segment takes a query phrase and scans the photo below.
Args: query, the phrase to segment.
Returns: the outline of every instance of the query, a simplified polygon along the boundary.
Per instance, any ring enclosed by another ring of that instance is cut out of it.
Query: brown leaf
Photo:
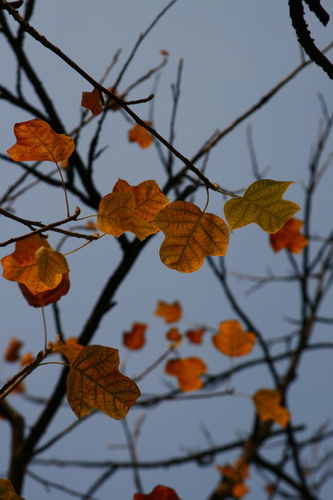
[[[118,350],[108,347],[96,345],[92,345],[83,348],[71,365],[67,380],[67,399],[72,409],[78,418],[81,418],[88,414],[96,408],[111,417],[117,419],[123,419],[126,415],[129,409],[135,402],[140,395],[139,389],[133,380],[121,374],[118,369],[119,363],[119,359]]]
[[[145,342],[145,333],[147,329],[148,325],[136,322],[132,326],[131,332],[124,332],[123,337],[123,342],[126,347],[133,350],[139,350],[144,346]]]

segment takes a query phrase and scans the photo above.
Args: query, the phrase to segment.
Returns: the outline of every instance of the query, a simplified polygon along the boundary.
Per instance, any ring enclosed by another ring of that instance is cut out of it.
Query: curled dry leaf
[[[303,225],[302,221],[296,218],[292,218],[285,223],[285,224],[279,231],[275,233],[270,235],[270,243],[274,251],[277,252],[284,248],[293,253],[297,254],[301,252],[308,244],[308,240],[300,231]]]
[[[69,286],[68,266],[65,258],[61,253],[54,251],[45,238],[42,237],[37,234],[16,242],[15,251],[1,260],[3,268],[3,277],[9,280],[18,282],[22,293],[30,305],[37,307],[45,306],[58,300],[68,292]]]
[[[265,179],[256,181],[249,186],[243,196],[233,198],[227,201],[224,206],[224,213],[231,230],[245,226],[251,223],[256,223],[265,231],[269,233],[276,233],[294,214],[300,210],[300,207],[295,203],[282,199],[282,195],[293,182],[283,182]]]
[[[81,418],[88,414],[95,409],[99,410],[111,417],[115,419],[123,419],[126,415],[130,407],[133,405],[140,395],[139,389],[134,381],[120,373],[118,369],[119,363],[119,359],[118,350],[108,347],[96,345],[90,345],[82,349],[71,364],[71,367],[67,379],[67,399],[72,409],[78,418]]]
[[[213,344],[219,351],[228,356],[232,357],[243,356],[248,354],[253,349],[256,337],[253,332],[244,331],[240,323],[236,320],[230,320],[220,323],[218,333],[212,337]]]
[[[68,136],[64,134],[56,134],[48,123],[40,119],[36,118],[25,122],[16,123],[14,127],[14,132],[17,142],[7,151],[12,160],[17,162],[24,161],[50,161],[56,163],[67,160],[71,155],[75,148],[74,141]]]
[[[166,323],[174,323],[180,320],[182,316],[182,309],[180,304],[176,300],[173,304],[169,304],[163,301],[159,301],[158,303],[154,314],[159,317],[163,318]]]
[[[170,375],[176,376],[178,379],[178,385],[180,390],[185,391],[192,391],[197,390],[201,388],[203,383],[199,376],[207,372],[207,368],[205,364],[200,358],[196,357],[187,357],[189,358],[177,359],[168,361],[165,368],[165,372]]]
[[[177,201],[170,204],[165,208],[153,219],[153,223],[165,234],[165,239],[162,244],[160,250],[160,257],[163,263],[168,267],[175,270],[186,273],[197,271],[203,264],[205,257],[210,256],[224,256],[228,247],[229,233],[227,228],[223,220],[214,214],[202,212],[199,207],[192,203],[184,201]]]

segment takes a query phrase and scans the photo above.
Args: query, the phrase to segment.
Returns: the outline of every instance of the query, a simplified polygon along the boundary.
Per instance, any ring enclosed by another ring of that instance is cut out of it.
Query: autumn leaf
[[[199,329],[193,330],[188,330],[185,334],[189,341],[193,344],[202,344],[202,342],[203,336],[206,330],[203,328]]]
[[[131,186],[125,181],[119,180],[115,186],[113,192],[103,197],[100,203],[98,212],[97,223],[98,229],[104,232],[118,237],[126,231],[131,231],[142,241],[150,235],[155,233],[159,230],[156,225],[151,222],[154,216],[163,208],[167,205],[168,200],[163,194],[154,180],[146,181],[136,186]]]
[[[81,351],[85,347],[77,342],[77,337],[71,337],[65,340],[65,342],[61,342],[61,341],[57,343],[52,346],[52,353],[56,354],[60,353],[65,356],[69,363],[73,363],[76,358]]]
[[[283,182],[264,179],[252,183],[247,189],[243,197],[236,197],[227,201],[224,206],[224,213],[231,230],[245,226],[251,223],[256,223],[265,231],[269,233],[276,233],[300,208],[297,204],[283,199],[282,196],[287,189],[294,182]]]
[[[281,394],[279,391],[271,389],[261,389],[256,392],[252,397],[260,420],[263,421],[272,420],[281,425],[281,427],[286,427],[288,423],[290,418],[290,414],[288,410],[280,404],[281,398]]]
[[[90,92],[82,92],[81,106],[85,108],[90,110],[93,116],[98,116],[102,111],[103,107],[102,105],[99,91],[95,88]]]
[[[275,252],[277,252],[284,248],[293,253],[297,254],[301,252],[308,244],[308,240],[300,231],[303,225],[302,221],[296,218],[292,218],[288,220],[282,228],[274,234],[270,234],[270,242],[272,247]]]
[[[32,363],[35,359],[32,353],[31,352],[27,352],[21,357],[20,361],[20,365],[21,367],[26,366]]]
[[[14,253],[5,257],[1,260],[4,270],[3,277],[12,281],[16,281],[25,285],[32,294],[36,294],[54,288],[59,285],[62,280],[62,276],[69,271],[65,257],[61,254],[53,250],[45,238],[38,235],[33,235],[26,239],[17,241]]]
[[[163,318],[166,323],[174,323],[180,320],[182,316],[182,309],[180,304],[176,301],[171,304],[169,304],[163,301],[159,301],[157,305],[156,309],[154,313],[155,315]]]
[[[18,361],[18,360],[20,356],[19,352],[23,344],[21,341],[14,337],[12,337],[9,341],[5,350],[4,355],[4,360],[8,362],[13,362]]]
[[[213,344],[219,351],[228,356],[232,357],[243,356],[248,354],[253,348],[256,338],[253,332],[244,331],[240,323],[236,320],[230,320],[220,323],[218,333],[212,337]]]
[[[181,500],[175,491],[175,490],[166,486],[159,485],[154,488],[150,494],[148,494],[136,493],[133,498],[133,500]]]
[[[153,142],[153,138],[147,129],[146,129],[138,124],[137,123],[134,127],[129,130],[128,134],[128,138],[130,142],[134,142],[138,143],[139,146],[144,149],[148,148]],[[145,123],[149,126],[151,126],[151,122],[147,121]]]
[[[190,358],[177,359],[168,361],[165,368],[165,372],[170,375],[178,376],[178,385],[180,390],[185,391],[192,391],[200,389],[202,387],[203,383],[199,376],[206,373],[207,369],[206,365],[200,358],[194,357],[188,357]]]
[[[72,409],[78,418],[81,418],[88,414],[96,408],[114,419],[123,419],[126,415],[129,409],[135,402],[140,395],[139,389],[133,380],[121,374],[118,369],[119,363],[119,359],[118,350],[108,347],[96,345],[85,346],[72,363],[70,369],[67,379],[67,399]]]
[[[16,123],[14,127],[14,132],[17,142],[7,151],[11,159],[16,162],[27,161],[50,161],[56,163],[68,159],[74,151],[75,147],[74,141],[68,136],[64,134],[58,134],[54,132],[48,123],[40,119],[36,118],[25,122]]]
[[[160,250],[160,257],[162,261],[167,267],[186,273],[197,271],[202,265],[206,256],[224,256],[227,249],[229,238],[228,230],[223,220],[213,214],[202,212],[199,207],[190,202],[182,201],[177,201],[172,203],[165,208],[153,219],[153,223],[165,234],[165,239],[162,244]]]
[[[29,289],[22,283],[17,283],[23,295],[29,304],[34,307],[44,307],[48,305],[58,301],[63,296],[67,294],[70,287],[70,282],[68,273],[64,273],[61,281],[57,287],[35,294],[31,293]]]
[[[249,491],[249,489],[243,481],[249,477],[249,465],[242,460],[237,460],[234,466],[228,464],[223,466],[216,466],[217,470],[232,484],[231,491],[232,496],[239,499],[246,495]]]
[[[16,494],[14,489],[10,481],[5,479],[0,479],[0,498],[3,500],[24,500],[24,498]]]
[[[182,336],[180,333],[178,328],[174,327],[172,328],[170,328],[166,334],[166,337],[168,341],[175,342],[179,342],[182,340]]]
[[[147,324],[144,324],[136,322],[132,326],[131,332],[124,332],[123,337],[123,342],[126,347],[133,350],[138,350],[142,348],[145,343],[145,333],[148,326]]]

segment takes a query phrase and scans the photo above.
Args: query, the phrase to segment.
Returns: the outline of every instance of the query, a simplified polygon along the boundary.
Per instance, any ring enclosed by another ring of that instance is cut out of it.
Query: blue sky
[[[188,157],[193,156],[216,129],[222,130],[257,101],[300,63],[300,50],[291,26],[286,3],[269,0],[212,0],[208,2],[178,0],[142,44],[120,87],[121,91],[161,60],[160,49],[170,52],[168,65],[163,69],[154,101],[155,128],[164,136],[168,134],[172,103],[170,84],[175,82],[179,60],[184,60],[181,87],[181,97],[177,118],[175,146]],[[228,136],[211,152],[207,172],[211,181],[233,190],[247,187],[253,180],[246,128],[251,125],[260,170],[268,167],[267,179],[294,181],[284,197],[303,205],[302,183],[306,180],[308,163],[317,135],[321,113],[318,92],[325,97],[329,107],[332,100],[332,83],[318,66],[312,65],[303,71],[270,102]],[[184,275],[165,268],[157,256],[163,235],[156,235],[115,297],[117,305],[103,321],[94,342],[118,348],[127,375],[135,376],[166,349],[164,334],[167,328],[153,314],[157,300],[180,301],[184,309],[183,329],[193,324],[204,324],[216,328],[220,321],[232,318],[233,313],[206,263],[196,274]],[[38,1],[31,24],[98,81],[118,49],[123,49],[106,85],[111,85],[138,38],[166,3],[162,2],[124,0],[120,2],[75,0]],[[204,423],[216,445],[246,434],[253,417],[253,409],[247,397],[232,397],[207,402],[167,403],[148,413],[138,444],[139,458],[147,460],[168,458],[207,446],[200,426]],[[117,113],[108,121],[101,137],[101,145],[108,147],[97,163],[96,176],[101,195],[109,193],[119,176],[134,185],[147,179],[155,179],[163,185],[164,177],[155,148],[142,150],[127,141],[127,132],[132,124]],[[95,297],[119,257],[118,245],[110,239],[104,239],[68,257],[71,273],[71,291],[60,303],[67,335],[78,335]],[[77,125],[80,115],[81,92],[91,90],[91,86],[49,51],[27,37],[26,46],[69,131]],[[128,454],[111,448],[124,441],[122,424],[100,414],[76,429],[69,437],[69,444],[61,441],[47,453],[48,457],[97,459],[128,458]],[[233,285],[245,308],[269,339],[292,329],[282,318],[298,314],[297,290],[277,284],[247,297],[245,293],[250,284],[234,279]],[[262,276],[270,269],[285,275],[291,267],[285,256],[271,252],[266,234],[252,225],[232,233],[226,261],[229,269]],[[42,313],[27,306],[14,283],[1,280],[1,350],[12,334],[25,340],[25,350],[37,352],[43,347]],[[333,374],[327,353],[304,360],[304,381],[295,386],[295,402],[292,410],[300,424],[305,414],[314,427],[319,426],[332,411],[331,401],[320,397],[322,388]],[[142,476],[146,494],[157,484],[165,484],[175,488],[183,500],[206,498],[219,479],[213,464],[202,468],[192,466],[144,472]],[[17,205],[17,213],[33,219],[43,217],[43,223],[64,217],[63,194],[38,187],[22,196]],[[0,100],[0,148],[3,153],[15,142],[12,129],[15,122],[35,118],[26,113],[10,108]],[[118,474],[95,495],[100,499],[131,500],[135,491],[131,474],[126,471]],[[319,234],[325,234],[331,226],[327,213],[333,179],[330,170],[320,188],[314,215],[315,227]],[[130,353],[122,346],[121,335],[134,321],[149,322],[147,347],[141,353]],[[83,491],[96,472],[59,469],[56,474],[41,467],[38,473]],[[212,372],[228,368],[229,360],[214,350],[208,337],[203,348],[181,346],[181,355],[197,355],[204,358]],[[56,366],[43,366],[27,382],[29,391],[47,397],[60,368]],[[262,369],[233,380],[238,393],[250,395],[260,386],[272,383]],[[3,82],[10,87],[15,77],[15,65],[4,47],[0,55]],[[60,499],[59,492],[46,492],[28,478],[24,495],[29,500],[33,498]],[[146,379],[141,390],[151,392],[165,388],[165,378],[161,370]],[[329,43],[332,31],[309,18],[319,48]],[[71,423],[76,417],[65,407],[50,429],[48,438]],[[3,163],[0,172],[1,185],[10,185],[17,174],[15,167]],[[212,193],[208,210],[223,217],[223,201],[220,195]],[[131,99],[140,99],[152,93],[153,79],[131,92]],[[36,406],[13,397],[30,422],[36,413]],[[2,240],[17,234],[17,225],[4,220],[1,228]],[[251,498],[263,498],[262,483],[250,479]],[[136,106],[135,111],[144,119],[149,118],[149,104]],[[88,127],[81,140],[80,151],[85,155],[87,142],[92,129]],[[141,411],[133,408],[128,417],[129,426],[133,426]],[[46,310],[50,339],[54,339],[52,313]],[[8,438],[8,426],[0,421],[1,443]],[[4,380],[13,369],[1,364],[0,378]],[[202,209],[206,200],[203,189],[195,199]],[[216,458],[216,464],[235,459],[235,454]],[[328,330],[318,329],[318,339],[326,339]],[[6,470],[6,461],[0,456],[0,470]],[[34,103],[34,93],[27,87],[27,93]],[[8,247],[2,250],[1,257],[9,253]],[[69,243],[66,252],[74,248],[75,243]],[[72,208],[79,203],[71,197]],[[84,215],[92,214],[91,210],[84,208]],[[176,161],[175,168],[183,167]]]

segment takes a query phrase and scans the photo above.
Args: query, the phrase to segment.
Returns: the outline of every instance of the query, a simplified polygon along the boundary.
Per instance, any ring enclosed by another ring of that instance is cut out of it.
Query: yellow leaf
[[[220,323],[219,328],[219,332],[215,335],[212,338],[213,343],[219,351],[231,357],[234,357],[246,355],[252,351],[256,338],[253,332],[244,331],[240,323],[236,320],[231,320]]]
[[[226,202],[224,208],[224,213],[231,230],[245,226],[251,223],[256,223],[265,231],[269,233],[276,233],[300,208],[297,204],[283,199],[282,196],[287,189],[293,182],[284,182],[269,180],[259,180],[250,185],[242,197],[236,197]]]
[[[178,376],[178,381],[179,389],[183,391],[192,391],[200,389],[202,387],[203,383],[199,376],[206,373],[207,369],[206,365],[200,358],[194,357],[188,357],[190,358],[177,359],[168,361],[165,368],[165,372],[170,375]]]
[[[165,321],[167,323],[173,323],[179,321],[182,316],[182,309],[180,304],[176,301],[174,303],[170,304],[167,303],[163,301],[159,301],[157,305],[156,309],[154,313],[157,316],[162,317]]]
[[[118,369],[119,363],[119,359],[118,350],[107,347],[95,345],[91,345],[83,348],[71,365],[67,380],[67,399],[72,409],[78,418],[81,418],[88,414],[96,408],[111,417],[117,419],[123,419],[127,413],[129,409],[135,402],[140,395],[139,389],[133,380],[121,374]]]
[[[119,180],[115,186],[114,191],[102,198],[98,212],[97,223],[98,229],[104,232],[118,237],[126,231],[131,231],[142,241],[150,235],[155,233],[159,230],[156,225],[151,222],[152,218],[168,203],[168,200],[163,194],[155,181],[146,181],[136,186],[131,186],[125,181]]]
[[[60,283],[63,274],[69,272],[69,268],[65,256],[59,252],[55,251],[51,248],[47,248],[42,246],[37,250],[35,254],[38,268],[38,275],[39,279],[43,282],[50,288],[54,288]]]
[[[14,127],[14,131],[17,141],[7,152],[13,161],[50,161],[55,163],[66,160],[71,156],[75,148],[74,141],[68,136],[64,134],[59,134],[55,133],[47,122],[37,118],[32,120],[24,122],[16,123]]]
[[[229,238],[228,230],[223,220],[213,214],[202,212],[199,207],[191,203],[184,201],[177,201],[172,203],[165,208],[153,219],[153,223],[165,233],[165,239],[162,244],[160,250],[160,257],[163,263],[168,267],[184,273],[189,273],[197,270],[201,267],[206,256],[224,256],[227,249]]]
[[[273,420],[285,428],[288,423],[290,418],[290,414],[288,410],[284,407],[280,405],[281,398],[281,394],[279,391],[271,389],[261,389],[256,392],[252,397],[260,420],[262,421]]]
[[[79,344],[78,345],[77,338],[75,337],[71,337],[67,339],[66,339],[65,343],[61,342],[59,342],[56,344],[52,346],[52,353],[56,354],[59,353],[63,354],[65,356],[69,363],[73,363],[76,358],[80,352],[81,352],[84,347],[83,345]]]
[[[5,479],[0,479],[0,498],[3,500],[24,500],[24,498],[16,494],[14,489],[10,481]]]

